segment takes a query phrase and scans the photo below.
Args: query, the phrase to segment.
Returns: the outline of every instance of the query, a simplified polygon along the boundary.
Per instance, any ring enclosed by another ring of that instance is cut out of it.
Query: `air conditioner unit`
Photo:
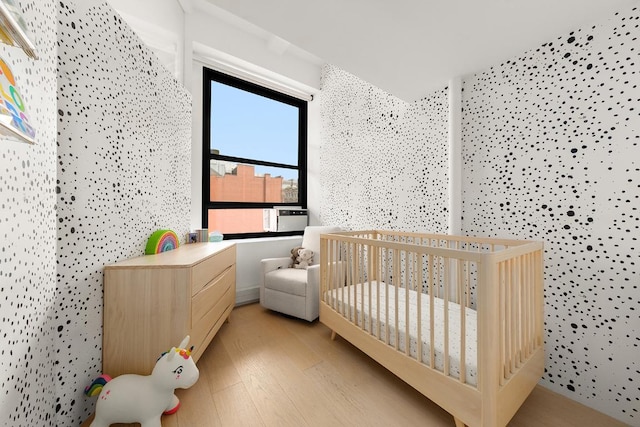
[[[263,209],[263,225],[264,231],[271,232],[303,231],[307,225],[308,221],[307,209],[303,209],[298,207],[288,207],[282,206],[269,209]]]

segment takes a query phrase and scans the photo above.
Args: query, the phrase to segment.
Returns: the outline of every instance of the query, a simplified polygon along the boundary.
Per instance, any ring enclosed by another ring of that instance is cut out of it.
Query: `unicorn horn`
[[[190,339],[190,337],[188,334],[182,341],[178,347],[178,348],[185,349],[186,349]]]

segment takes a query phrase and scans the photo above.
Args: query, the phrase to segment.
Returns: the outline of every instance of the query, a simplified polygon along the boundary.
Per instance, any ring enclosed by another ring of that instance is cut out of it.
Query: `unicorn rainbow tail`
[[[92,397],[98,395],[106,383],[108,383],[112,378],[105,373],[94,380],[90,385],[85,388],[84,392],[86,396]]]

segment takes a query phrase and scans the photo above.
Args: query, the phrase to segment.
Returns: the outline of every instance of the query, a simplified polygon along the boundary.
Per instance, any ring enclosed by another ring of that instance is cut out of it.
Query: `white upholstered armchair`
[[[330,226],[306,226],[301,246],[314,252],[313,264],[307,269],[288,268],[291,262],[291,257],[273,258],[263,259],[261,263],[262,271],[260,285],[260,302],[263,307],[279,312],[306,320],[311,322],[319,317],[319,289],[320,275],[319,268],[320,246],[320,234],[341,231],[340,227]]]

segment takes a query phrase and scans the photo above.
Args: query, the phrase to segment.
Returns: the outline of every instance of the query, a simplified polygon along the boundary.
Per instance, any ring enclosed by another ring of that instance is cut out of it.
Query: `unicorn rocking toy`
[[[151,375],[145,376],[133,374],[125,374],[112,379],[106,375],[101,376],[85,389],[85,395],[94,396],[99,393],[95,417],[89,427],[107,427],[114,423],[140,423],[142,427],[161,427],[161,415],[166,414],[173,414],[179,409],[180,403],[173,391],[177,388],[187,389],[196,383],[199,376],[199,372],[191,356],[191,349],[186,349],[189,339],[187,335],[180,345],[162,354],[156,363]]]

